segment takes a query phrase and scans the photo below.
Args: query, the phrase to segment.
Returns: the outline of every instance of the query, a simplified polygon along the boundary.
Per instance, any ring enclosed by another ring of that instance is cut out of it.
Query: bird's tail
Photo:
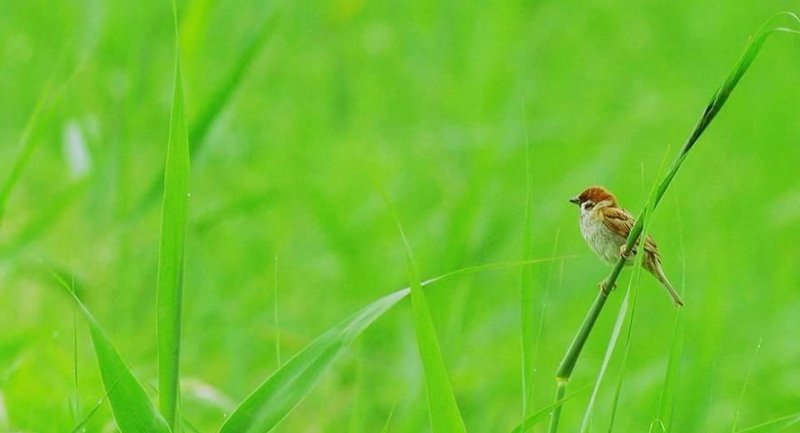
[[[684,303],[679,295],[667,278],[657,257],[653,257],[653,262],[647,267],[650,272],[655,276],[664,287],[667,291],[673,302],[677,307],[683,306]]]

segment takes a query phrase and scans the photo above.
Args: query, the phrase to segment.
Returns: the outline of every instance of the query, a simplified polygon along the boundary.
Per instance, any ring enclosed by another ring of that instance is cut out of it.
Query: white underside
[[[620,247],[626,243],[625,238],[611,231],[602,221],[602,216],[595,212],[589,211],[581,213],[581,232],[591,249],[603,260],[609,263],[616,263],[620,256]]]

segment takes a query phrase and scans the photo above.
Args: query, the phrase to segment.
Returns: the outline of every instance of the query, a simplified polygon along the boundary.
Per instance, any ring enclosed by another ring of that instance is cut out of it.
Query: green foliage
[[[0,431],[99,433],[113,429],[121,395],[135,395],[147,414],[149,395],[164,398],[167,411],[179,402],[175,431],[273,428],[277,432],[430,432],[432,404],[453,408],[471,433],[522,430],[544,432],[547,413],[553,411],[553,373],[607,272],[581,240],[575,208],[565,202],[589,184],[607,185],[631,211],[646,201],[663,158],[671,157],[752,30],[775,11],[797,6],[781,0],[741,2],[720,8],[719,2],[237,2],[235,8],[215,1],[126,2],[111,0],[5,2],[0,13]],[[603,302],[567,390],[561,389],[560,431],[578,431],[590,405],[591,431],[729,432],[738,412],[739,431],[792,431],[797,425],[800,293],[796,290],[800,196],[797,192],[797,37],[771,37],[684,162],[653,216],[650,230],[659,244],[667,274],[686,298],[679,320],[655,281],[646,274],[638,280],[634,329],[626,321],[604,365],[625,285]],[[549,261],[545,266],[462,273],[425,287],[426,315],[418,302],[396,302],[354,329],[341,320],[413,280],[392,219],[366,174],[378,171],[397,206],[422,274],[529,257],[578,257]],[[106,333],[85,332],[83,313],[52,289],[51,268],[72,281]],[[109,348],[100,362],[119,366],[129,390],[110,388],[92,342],[109,335],[125,362]],[[422,322],[428,355],[440,346],[436,383],[442,387],[429,402],[426,374],[433,370],[421,362],[417,326]],[[186,165],[166,185],[191,181],[192,198],[181,223],[181,188],[164,188],[166,167]],[[180,24],[180,73],[176,74],[176,23]],[[176,75],[182,75],[183,105],[176,105]],[[785,15],[774,21],[791,30],[797,26]],[[191,160],[191,180],[184,153],[186,136]],[[760,355],[752,362],[752,350],[763,339]]]
[[[162,210],[157,289],[157,326],[159,385],[159,400],[161,412],[174,430],[179,412],[179,397],[183,291],[186,233],[189,193],[190,170],[188,137],[184,109],[183,75],[181,67],[180,50],[176,46],[176,55],[170,127],[165,166],[163,206]]]
[[[291,359],[268,379],[242,403],[220,429],[220,433],[242,433],[271,431],[301,400],[309,394],[338,355],[375,320],[407,295],[409,290],[405,289],[386,296],[370,304],[351,317],[319,337]]]
[[[168,433],[172,431],[156,409],[143,387],[135,377],[99,324],[87,308],[70,289],[66,282],[59,280],[63,287],[70,293],[89,326],[91,338],[93,343],[105,389],[114,414],[114,418],[119,428],[122,433]]]
[[[773,24],[774,17],[765,23],[748,45],[743,54],[725,81],[714,94],[673,164],[650,194],[647,202],[629,233],[623,256],[627,256],[632,252],[640,237],[648,235],[645,229],[657,206],[692,148],[711,122],[721,110],[739,81],[749,68],[768,37],[777,32],[800,34],[798,30],[784,28]],[[562,387],[564,382],[569,380],[586,341],[605,303],[605,294],[601,292],[584,320],[575,338],[568,348],[556,375],[558,389]],[[597,391],[617,341],[620,330],[628,311],[628,302],[631,298],[630,284],[629,289],[621,307],[602,367],[598,375],[597,384],[582,424],[581,432],[586,431]],[[622,256],[617,262],[610,274],[603,282],[609,287],[614,287],[622,269],[626,262]],[[554,416],[549,430],[553,433],[558,432],[558,417]],[[787,16],[799,25],[800,19],[795,15],[787,13],[775,16]],[[637,269],[641,266],[642,255],[637,258]],[[628,335],[629,339],[633,322],[631,318]],[[627,344],[624,360],[627,360]],[[631,314],[636,310],[632,307]],[[556,413],[561,409],[557,407]],[[633,301],[635,307],[635,295]]]
[[[399,218],[393,209],[389,205],[402,239],[406,254],[411,300],[415,330],[426,382],[426,390],[433,433],[462,432],[467,432],[449,379],[427,298],[423,290],[414,255]],[[384,197],[388,206],[389,202],[384,192]]]

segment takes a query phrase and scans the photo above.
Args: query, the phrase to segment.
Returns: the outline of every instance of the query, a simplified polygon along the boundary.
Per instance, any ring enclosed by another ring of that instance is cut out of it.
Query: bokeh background
[[[800,10],[797,1],[720,2],[704,0],[663,2],[461,1],[446,0],[409,2],[348,0],[295,2],[194,0],[178,2],[189,123],[197,121],[258,37],[252,64],[244,69],[193,157],[185,287],[183,413],[199,431],[214,431],[237,404],[281,363],[321,333],[372,300],[407,285],[403,246],[376,183],[383,183],[411,241],[423,278],[475,264],[521,259],[526,187],[526,148],[529,147],[533,257],[576,256],[534,267],[533,287],[541,320],[532,407],[552,402],[555,369],[608,269],[590,253],[579,234],[576,209],[566,200],[593,183],[612,188],[626,207],[636,212],[756,29],[778,10]],[[69,432],[104,395],[87,331],[51,275],[54,270],[70,277],[136,374],[153,390],[156,376],[155,300],[160,204],[141,205],[163,168],[168,132],[175,46],[170,2],[14,0],[0,2],[0,180],[5,181],[24,147],[31,152],[5,207],[0,238],[0,431]],[[593,418],[593,431],[607,431],[615,383],[624,375],[614,431],[663,431],[656,419],[668,412],[673,432],[729,432],[738,416],[739,428],[800,411],[800,182],[797,169],[800,158],[800,39],[781,34],[771,39],[724,109],[695,148],[660,206],[651,229],[662,250],[666,269],[687,303],[678,314],[652,277],[643,276],[626,370],[615,356]],[[521,417],[520,268],[477,274],[431,287],[427,293],[456,396],[470,432],[509,432]],[[378,432],[388,421],[390,432],[429,432],[424,385],[408,301],[375,323],[337,363],[320,385],[276,430],[282,432]],[[614,293],[577,367],[571,390],[595,380],[623,292]],[[563,431],[577,431],[589,395],[585,392],[564,406]],[[87,432],[115,431],[107,403],[89,421]],[[666,380],[669,353],[675,353],[676,375]],[[21,139],[32,116],[35,120],[26,141]]]

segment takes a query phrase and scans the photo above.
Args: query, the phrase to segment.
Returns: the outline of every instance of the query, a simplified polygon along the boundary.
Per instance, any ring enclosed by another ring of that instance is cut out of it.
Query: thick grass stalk
[[[794,14],[785,13],[777,15],[766,22],[752,39],[730,74],[714,94],[669,170],[652,193],[630,232],[625,247],[626,256],[631,253],[639,238],[644,227],[644,222],[656,208],[690,151],[727,101],[730,95],[757,55],[769,36],[777,32],[800,34],[797,30],[780,27],[773,24],[775,18],[783,16],[800,23],[800,19]],[[556,373],[557,391],[557,399],[564,394],[565,390],[581,352],[607,300],[607,293],[601,289],[586,316],[578,332],[569,347]],[[620,258],[605,281],[607,287],[613,287],[617,280],[625,264],[625,260]],[[561,406],[555,408],[551,418],[550,433],[556,433],[558,429]]]
[[[169,137],[165,167],[165,174],[161,237],[158,273],[157,300],[158,363],[159,383],[159,409],[173,431],[176,425],[179,396],[179,367],[181,338],[182,296],[184,258],[190,170],[188,137],[184,111],[184,101],[180,55],[177,42],[174,85]],[[177,20],[177,13],[173,2],[176,39],[178,41]]]

